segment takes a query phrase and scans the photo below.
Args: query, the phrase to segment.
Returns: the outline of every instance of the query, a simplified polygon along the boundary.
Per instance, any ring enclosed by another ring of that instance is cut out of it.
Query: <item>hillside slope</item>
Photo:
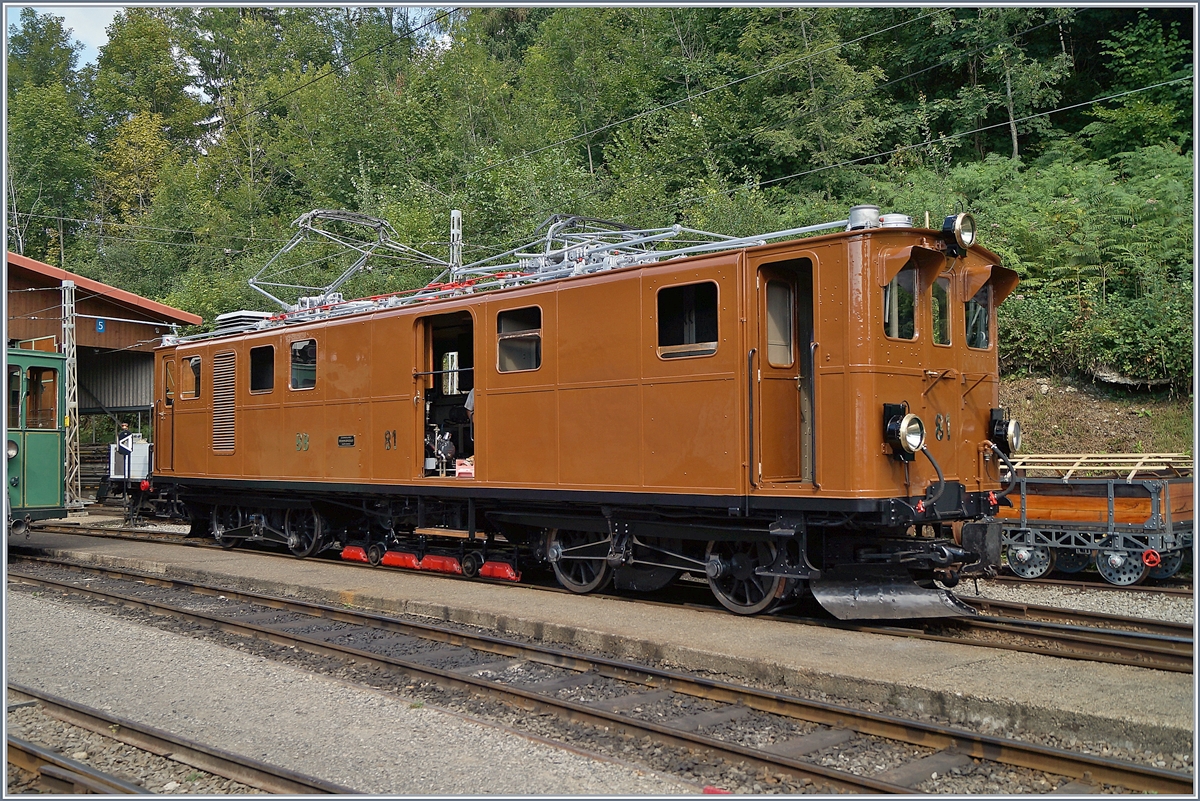
[[[1108,389],[1101,386],[1058,378],[1024,377],[1003,379],[1000,386],[1000,402],[1021,424],[1024,438],[1022,453],[1125,453],[1184,452],[1194,455],[1193,399]]]

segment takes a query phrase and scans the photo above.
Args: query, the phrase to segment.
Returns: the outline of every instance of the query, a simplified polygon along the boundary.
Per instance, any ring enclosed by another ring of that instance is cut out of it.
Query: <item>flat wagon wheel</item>
[[[227,538],[223,536],[224,532],[241,527],[243,523],[243,516],[240,507],[224,505],[219,505],[214,508],[210,522],[210,531],[214,539],[222,548],[227,550],[236,547],[241,541],[237,538]]]
[[[1058,551],[1056,555],[1055,569],[1063,573],[1074,574],[1082,571],[1092,564],[1095,557],[1095,552],[1086,550],[1083,551],[1068,549]]]
[[[1102,551],[1097,554],[1096,565],[1099,573],[1108,583],[1119,586],[1132,586],[1140,583],[1150,574],[1150,567],[1144,563],[1140,553],[1124,551]]]
[[[751,615],[765,611],[781,598],[785,587],[785,578],[778,576],[762,576],[755,573],[756,568],[770,565],[774,562],[776,554],[775,544],[767,541],[711,541],[706,550],[706,560],[709,585],[714,595],[723,606],[736,614]]]
[[[1185,550],[1179,550],[1162,554],[1160,563],[1149,570],[1149,578],[1156,579],[1165,579],[1174,576],[1181,568],[1184,562]]]
[[[323,522],[315,510],[304,508],[292,508],[287,511],[284,523],[284,531],[288,538],[288,547],[292,554],[299,558],[304,558],[313,554],[318,548],[321,542],[323,533]]]
[[[596,591],[606,586],[613,576],[607,560],[610,536],[604,533],[556,529],[551,531],[546,545],[554,573],[560,584],[571,592],[584,594]]]
[[[1036,579],[1045,575],[1055,568],[1056,556],[1055,551],[1047,547],[1009,544],[1006,548],[1007,564],[1011,571],[1021,579]]]

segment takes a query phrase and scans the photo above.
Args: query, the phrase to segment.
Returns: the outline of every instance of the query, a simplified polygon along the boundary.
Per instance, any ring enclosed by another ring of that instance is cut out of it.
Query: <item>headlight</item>
[[[917,415],[910,413],[892,415],[888,420],[885,431],[887,442],[895,448],[900,448],[904,454],[911,455],[921,450],[925,443],[925,426]]]
[[[1001,440],[1005,445],[1007,449],[1007,453],[1012,454],[1020,451],[1022,434],[1021,428],[1018,422],[1014,420],[1010,420],[1004,428]]]
[[[953,255],[964,256],[968,248],[975,243],[975,223],[972,215],[967,212],[945,217],[942,232]]]
[[[995,443],[1008,455],[1013,454],[1020,450],[1022,439],[1021,425],[1015,420],[1008,419],[1003,409],[991,409],[990,439]]]
[[[7,449],[6,447],[7,458],[11,459],[16,457],[19,451],[18,443],[11,439],[7,441]]]

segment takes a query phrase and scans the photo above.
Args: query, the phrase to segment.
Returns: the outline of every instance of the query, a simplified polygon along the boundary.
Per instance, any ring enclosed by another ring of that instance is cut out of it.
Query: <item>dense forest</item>
[[[267,307],[245,282],[292,236],[291,221],[313,208],[350,209],[388,219],[402,241],[446,257],[450,209],[463,209],[467,261],[525,242],[548,216],[562,211],[644,227],[676,224],[739,236],[844,218],[850,205],[869,202],[923,221],[966,208],[976,214],[980,241],[1020,274],[1023,283],[1001,309],[1002,368],[1189,391],[1192,379],[1193,217],[1193,65],[1191,8],[483,8],[187,8],[128,8],[116,16],[95,64],[79,65],[81,46],[60,18],[26,9],[8,30],[6,219],[9,248],[212,318],[226,310]],[[412,288],[433,276],[413,270],[378,278],[383,288]]]

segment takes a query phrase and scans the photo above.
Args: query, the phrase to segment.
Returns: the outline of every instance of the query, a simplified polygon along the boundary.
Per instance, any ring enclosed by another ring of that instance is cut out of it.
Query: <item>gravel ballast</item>
[[[368,793],[431,794],[584,794],[629,795],[696,793],[697,787],[656,774],[562,750],[415,700],[373,691],[216,645],[131,624],[105,614],[11,591],[7,599],[8,679],[223,748]]]

